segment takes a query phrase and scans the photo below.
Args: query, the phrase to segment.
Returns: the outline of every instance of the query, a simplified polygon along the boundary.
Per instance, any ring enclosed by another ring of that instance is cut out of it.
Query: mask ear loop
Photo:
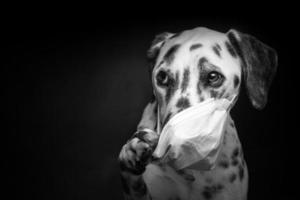
[[[229,105],[227,109],[229,112],[231,110],[235,103],[237,98],[237,95],[234,95],[230,101],[229,99]]]
[[[157,105],[157,130],[156,130],[158,135],[160,135],[161,128],[160,125],[160,112],[158,102]]]
[[[161,131],[160,122],[160,112],[159,105],[157,100],[155,91],[153,89],[153,93],[156,100],[157,113],[156,122],[157,123],[156,126],[156,131],[159,136]]]

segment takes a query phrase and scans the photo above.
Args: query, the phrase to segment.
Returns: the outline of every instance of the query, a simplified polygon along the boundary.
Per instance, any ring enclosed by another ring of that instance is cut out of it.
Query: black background
[[[295,53],[299,48],[295,43],[297,22],[295,16],[271,9],[268,13],[264,10],[258,14],[256,9],[246,14],[242,11],[238,13],[227,11],[232,15],[216,15],[215,10],[207,11],[208,15],[201,15],[205,8],[199,8],[199,12],[192,15],[177,11],[173,16],[146,15],[161,12],[162,9],[146,12],[145,16],[140,13],[126,18],[123,13],[114,12],[115,18],[104,14],[88,18],[76,17],[59,18],[54,20],[55,16],[40,20],[38,15],[31,18],[19,17],[11,22],[7,20],[3,26],[2,46],[4,50],[1,73],[4,90],[4,101],[2,105],[5,119],[3,127],[4,169],[4,189],[8,199],[24,198],[33,199],[121,199],[122,192],[118,171],[117,158],[121,147],[135,130],[143,109],[152,94],[145,53],[155,35],[164,31],[177,32],[199,26],[204,26],[225,32],[232,28],[251,34],[277,50],[279,59],[278,70],[269,94],[269,102],[264,110],[258,111],[251,106],[243,88],[238,102],[232,111],[243,147],[250,174],[249,199],[286,199],[294,197],[297,191],[294,187],[297,160],[295,134],[290,124],[295,107],[297,91],[295,74],[297,65]]]

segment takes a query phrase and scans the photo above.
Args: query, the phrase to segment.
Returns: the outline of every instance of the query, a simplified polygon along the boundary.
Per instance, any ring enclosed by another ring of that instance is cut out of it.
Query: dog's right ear
[[[266,103],[267,99],[268,91],[277,69],[277,63],[278,63],[276,51],[272,48],[250,35],[242,33],[238,31],[231,29],[227,34],[228,38],[234,49],[234,50],[242,60],[242,65],[243,75],[248,95],[250,99],[253,106],[258,109],[263,109]],[[232,54],[235,55],[234,51]]]
[[[168,39],[174,35],[173,33],[166,32],[156,35],[148,51],[147,52],[147,58],[149,62],[150,66],[149,70],[151,75],[151,73],[156,63],[156,60],[159,54],[161,48],[167,39]]]

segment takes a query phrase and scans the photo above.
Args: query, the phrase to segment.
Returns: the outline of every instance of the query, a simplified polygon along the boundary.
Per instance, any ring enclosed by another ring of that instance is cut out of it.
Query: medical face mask
[[[188,108],[174,115],[167,123],[161,131],[160,126],[159,112],[158,110],[157,127],[157,132],[160,136],[156,149],[153,153],[153,157],[158,159],[158,162],[167,163],[176,169],[192,168],[197,169],[208,170],[213,168],[218,155],[223,137],[223,132],[229,112],[235,98],[234,96],[231,101],[225,99],[216,99],[210,98],[194,106]]]

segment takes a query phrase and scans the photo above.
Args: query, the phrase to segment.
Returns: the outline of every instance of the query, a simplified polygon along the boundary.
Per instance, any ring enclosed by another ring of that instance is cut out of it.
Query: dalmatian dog
[[[204,27],[199,27],[191,30],[187,30],[177,34],[165,33],[156,36],[148,52],[154,97],[145,108],[141,119],[134,134],[122,148],[119,157],[121,176],[125,199],[156,200],[247,200],[248,182],[248,170],[243,155],[242,147],[232,118],[229,116],[224,128],[222,143],[214,168],[207,170],[188,169],[176,170],[167,164],[162,164],[153,158],[152,154],[160,136],[155,132],[157,124],[156,115],[160,116],[161,128],[177,113],[209,98],[231,98],[239,93],[241,84],[243,82],[252,105],[257,109],[262,109],[266,104],[268,91],[277,67],[277,55],[275,51],[252,36],[232,29],[225,33],[218,32]]]

